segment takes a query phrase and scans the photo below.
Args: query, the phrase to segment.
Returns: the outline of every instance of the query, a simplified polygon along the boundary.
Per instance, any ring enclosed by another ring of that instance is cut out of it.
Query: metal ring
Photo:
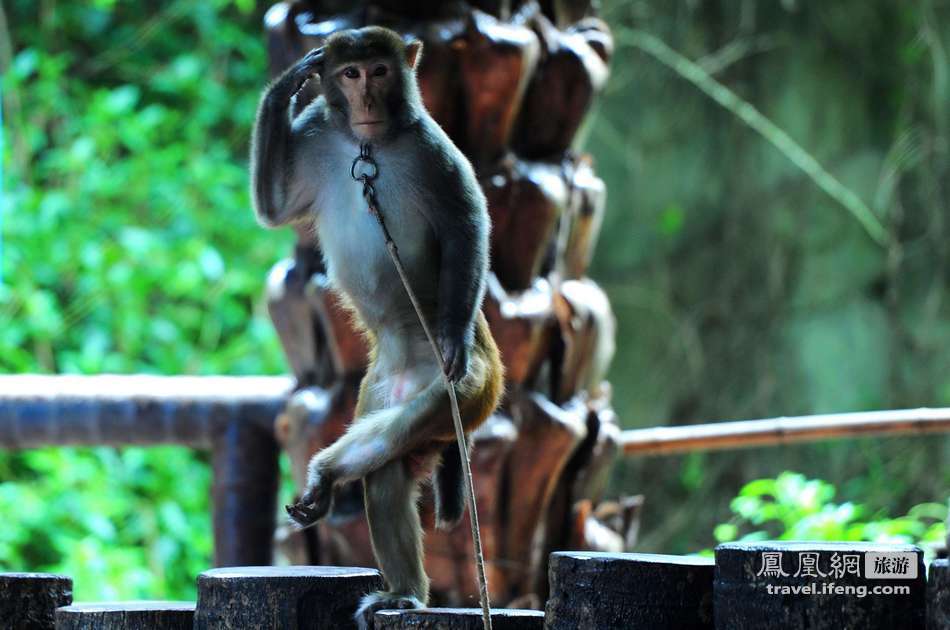
[[[374,180],[378,175],[379,170],[375,160],[361,155],[355,158],[351,166],[351,178],[356,181],[365,180],[363,179]],[[373,168],[370,172],[359,175],[356,174],[357,167],[362,161]]]

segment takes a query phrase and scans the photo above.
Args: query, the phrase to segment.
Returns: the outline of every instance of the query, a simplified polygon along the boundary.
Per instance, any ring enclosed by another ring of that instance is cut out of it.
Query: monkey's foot
[[[288,515],[300,528],[306,528],[313,525],[327,514],[331,506],[332,496],[332,483],[328,477],[324,477],[319,481],[312,485],[304,494],[297,504],[284,506]]]
[[[372,630],[374,626],[373,619],[376,612],[383,610],[405,610],[425,607],[421,601],[410,595],[402,595],[392,592],[378,591],[364,596],[354,617],[360,630]]]

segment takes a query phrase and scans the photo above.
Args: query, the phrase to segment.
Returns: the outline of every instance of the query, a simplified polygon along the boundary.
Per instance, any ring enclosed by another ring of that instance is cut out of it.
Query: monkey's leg
[[[319,453],[312,457],[308,467],[308,479],[307,486],[299,501],[295,504],[286,506],[286,510],[291,519],[298,525],[303,528],[313,525],[327,514],[331,507],[334,484],[338,481],[332,474],[320,473],[318,468],[315,464]],[[374,361],[361,381],[354,416],[357,419],[366,414],[383,407],[383,402],[374,391],[374,387],[379,377]]]
[[[364,477],[395,459],[400,459],[412,453],[430,451],[434,443],[455,443],[455,435],[448,395],[438,367],[432,364],[414,376],[429,381],[421,390],[400,404],[385,407],[386,401],[373,393],[378,384],[386,384],[393,375],[379,372],[375,363],[371,370],[374,380],[361,390],[361,402],[366,397],[365,413],[354,421],[343,436],[313,457],[309,466],[308,488],[298,505],[289,510],[291,517],[305,527],[325,515],[329,505],[327,498],[335,484]],[[466,432],[473,430],[491,414],[503,391],[503,370],[496,347],[481,313],[477,324],[475,345],[468,373],[456,386],[462,422]]]
[[[314,456],[308,465],[308,486],[298,503],[287,508],[289,516],[303,527],[313,524],[329,511],[333,485],[365,477],[392,461],[401,459],[413,451],[422,450],[433,441],[433,425],[440,418],[449,418],[448,397],[440,378],[434,380],[420,392],[404,403],[381,409],[373,405],[362,406],[366,414],[354,419],[344,435]],[[370,390],[365,395],[374,396]]]
[[[388,584],[389,590],[372,593],[364,597],[356,614],[356,619],[361,628],[371,628],[373,616],[377,610],[417,608],[425,605],[428,599],[429,581],[424,571],[423,560],[422,530],[416,502],[418,482],[412,475],[405,459],[391,461],[364,478],[364,492],[366,511],[374,552],[379,566]]]

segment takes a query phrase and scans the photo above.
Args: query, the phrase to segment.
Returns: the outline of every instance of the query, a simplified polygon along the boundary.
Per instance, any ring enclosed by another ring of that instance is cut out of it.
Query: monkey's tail
[[[436,520],[436,526],[443,530],[452,530],[460,521],[464,513],[467,503],[461,457],[457,444],[448,444],[443,450],[440,462],[435,472],[433,486],[435,502]]]

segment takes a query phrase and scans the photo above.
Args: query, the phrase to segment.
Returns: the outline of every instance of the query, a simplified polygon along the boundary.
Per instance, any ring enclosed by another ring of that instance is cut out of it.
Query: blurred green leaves
[[[863,505],[847,501],[840,503],[832,502],[837,492],[833,485],[818,479],[808,479],[803,475],[792,472],[784,472],[774,479],[759,479],[746,484],[732,501],[730,507],[733,517],[728,522],[717,525],[713,531],[716,542],[751,541],[772,539],[787,540],[860,541],[920,544],[932,558],[934,547],[942,543],[946,536],[947,504],[926,503],[915,506],[904,516],[892,518],[881,512],[872,513]]]
[[[206,461],[188,449],[173,446],[150,449],[42,449],[0,457],[0,479],[18,479],[18,483],[0,483],[0,513],[6,514],[6,526],[0,529],[0,570],[28,570],[65,572],[74,578],[76,599],[194,598],[194,576],[208,567],[212,545],[208,493],[211,473]]]
[[[140,2],[44,3],[18,0],[5,3],[14,54],[0,79],[4,108],[2,285],[0,289],[0,372],[256,374],[285,372],[285,364],[263,304],[262,289],[267,268],[290,250],[291,234],[261,230],[250,212],[246,158],[250,127],[266,71],[260,15],[254,2],[170,2],[158,9]],[[193,598],[195,576],[211,564],[209,470],[204,454],[171,447],[151,449],[48,449],[19,453],[0,452],[0,570],[52,570],[73,575],[77,599]]]
[[[180,1],[155,16],[109,2],[80,7],[58,5],[38,26],[30,27],[31,2],[13,3],[13,23],[25,25],[13,35],[17,51],[2,84],[12,106],[7,106],[9,149],[5,155],[5,256],[1,263],[8,288],[0,297],[0,370],[57,372],[278,373],[285,365],[262,307],[261,288],[265,270],[287,250],[289,234],[264,232],[256,225],[249,207],[245,155],[257,94],[266,76],[262,41],[248,2],[239,11],[227,2],[185,8]],[[69,45],[53,36],[52,26],[62,28]],[[100,21],[117,27],[104,38]],[[154,31],[156,20],[164,26],[160,38]]]

